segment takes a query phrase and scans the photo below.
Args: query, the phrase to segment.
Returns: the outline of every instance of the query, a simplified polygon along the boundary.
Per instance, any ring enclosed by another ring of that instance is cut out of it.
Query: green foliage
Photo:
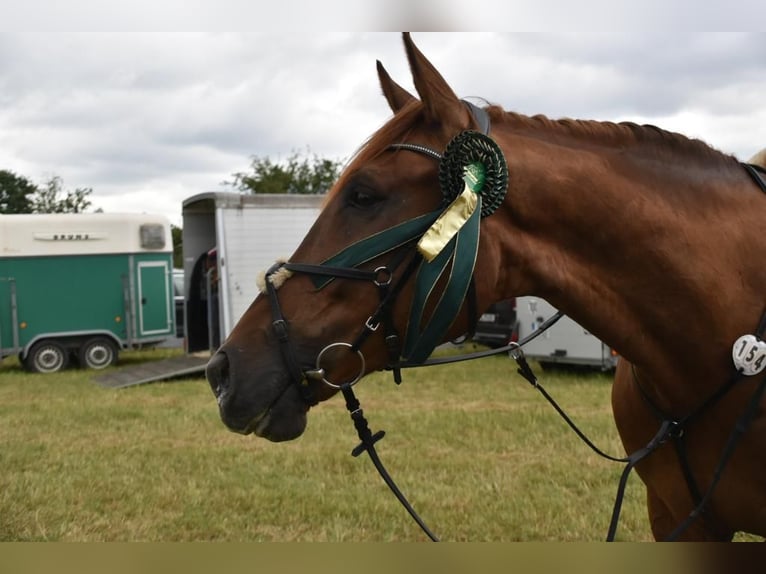
[[[31,213],[33,210],[33,197],[37,191],[37,186],[24,177],[7,170],[0,170],[0,213],[5,214],[12,214]]]
[[[58,176],[53,176],[41,186],[36,185],[26,178],[7,170],[0,170],[0,213],[5,214],[38,213],[83,213],[91,204],[89,197],[92,192],[92,188],[78,188],[73,191],[64,191],[63,186],[63,180]]]
[[[171,231],[173,246],[173,266],[177,269],[183,269],[184,266],[183,261],[183,246],[182,235],[183,231],[181,227],[171,225]]]
[[[43,187],[38,188],[33,200],[33,211],[36,213],[82,213],[92,204],[88,198],[92,192],[92,188],[78,188],[73,191],[63,191],[63,180],[58,176],[54,176],[46,182]]]
[[[273,194],[278,193],[301,194],[321,194],[327,192],[340,174],[342,162],[319,157],[315,154],[304,156],[294,151],[284,162],[274,162],[269,157],[253,156],[250,166],[250,171],[233,173],[234,180],[225,182],[246,193]]]

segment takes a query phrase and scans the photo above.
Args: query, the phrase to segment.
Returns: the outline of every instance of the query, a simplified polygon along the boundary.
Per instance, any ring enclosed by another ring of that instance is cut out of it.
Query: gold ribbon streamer
[[[485,181],[485,173],[484,166],[478,162],[474,162],[465,166],[463,179],[465,183],[464,191],[459,195],[455,199],[424,234],[419,241],[417,245],[418,250],[429,263],[444,249],[447,244],[460,230],[481,203],[479,193]]]
[[[418,250],[428,262],[432,261],[444,248],[447,244],[460,230],[478,206],[480,197],[467,186],[464,190],[446,209],[424,234],[419,241],[417,245]]]

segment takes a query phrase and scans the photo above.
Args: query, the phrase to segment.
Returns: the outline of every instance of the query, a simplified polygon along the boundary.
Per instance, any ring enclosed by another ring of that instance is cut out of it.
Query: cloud
[[[183,198],[216,188],[234,172],[246,169],[252,155],[286,158],[293,151],[306,149],[334,160],[347,158],[390,114],[376,81],[375,60],[379,58],[397,81],[413,90],[399,34],[387,33],[295,33],[28,33],[0,34],[0,166],[39,181],[51,175],[61,175],[67,188],[92,187],[94,205],[109,210],[163,208],[179,223]],[[414,39],[461,96],[482,97],[524,114],[647,122],[704,139],[719,149],[747,157],[766,144],[763,97],[766,92],[766,38],[764,34],[670,32],[661,30],[649,33],[418,33]]]

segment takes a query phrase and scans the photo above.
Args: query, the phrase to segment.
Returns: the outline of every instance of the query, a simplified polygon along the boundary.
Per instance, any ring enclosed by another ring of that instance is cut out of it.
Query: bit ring
[[[358,382],[362,378],[365,373],[366,364],[363,354],[358,349],[355,351],[359,359],[360,365],[360,369],[358,375],[349,382],[341,384],[337,384],[330,381],[325,377],[325,372],[320,365],[324,354],[330,349],[337,347],[345,347],[352,351],[353,347],[350,343],[338,342],[326,346],[318,355],[316,361],[316,368],[317,378],[327,385],[335,389],[339,389],[344,386],[352,386]]]

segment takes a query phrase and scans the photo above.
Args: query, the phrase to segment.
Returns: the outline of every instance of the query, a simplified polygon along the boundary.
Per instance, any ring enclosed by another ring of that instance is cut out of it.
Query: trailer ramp
[[[118,368],[94,377],[93,381],[105,388],[120,388],[196,375],[203,376],[205,368],[210,358],[210,353],[196,353],[132,365]]]

